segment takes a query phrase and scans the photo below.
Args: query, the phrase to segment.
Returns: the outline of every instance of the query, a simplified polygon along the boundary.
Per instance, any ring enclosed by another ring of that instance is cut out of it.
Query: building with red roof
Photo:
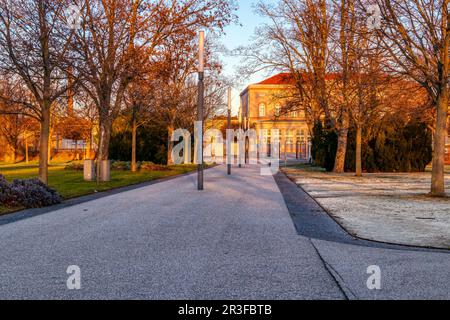
[[[310,159],[310,133],[312,129],[308,125],[304,109],[300,106],[287,112],[283,107],[291,92],[295,90],[296,80],[292,74],[288,73],[279,73],[258,83],[249,85],[240,95],[240,122],[245,129],[255,129],[262,140],[269,144],[272,139],[271,134],[271,129],[278,129],[280,134],[281,152],[294,153],[300,151],[301,158],[306,159]],[[446,143],[446,163],[450,165],[450,117],[449,119],[449,134]],[[340,74],[336,73],[330,73],[326,75],[326,81],[332,81],[339,80]],[[308,75],[304,73],[305,81]]]
[[[283,109],[284,104],[290,91],[294,90],[296,81],[290,73],[280,73],[261,82],[250,85],[240,94],[241,107],[240,108],[240,117],[242,125],[246,129],[255,129],[264,143],[270,144],[273,137],[271,137],[271,129],[278,129],[280,134],[281,152],[285,152],[294,154],[298,153],[303,160],[310,160],[310,143],[309,130],[304,110],[299,106],[298,110],[294,110],[287,112]]]

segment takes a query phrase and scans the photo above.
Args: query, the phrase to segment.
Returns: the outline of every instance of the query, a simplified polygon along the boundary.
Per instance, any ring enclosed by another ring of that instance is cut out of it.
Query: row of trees
[[[108,160],[111,134],[114,121],[123,114],[126,106],[130,111],[134,133],[145,118],[141,117],[151,111],[151,116],[165,117],[169,126],[175,124],[181,101],[191,110],[193,102],[185,102],[192,97],[187,93],[194,83],[193,72],[195,68],[194,58],[196,49],[194,41],[198,30],[202,28],[215,32],[233,21],[235,6],[234,0],[171,0],[167,1],[133,0],[34,0],[16,1],[0,0],[0,77],[12,91],[0,91],[0,113],[9,115],[20,114],[37,120],[40,126],[39,178],[46,184],[48,180],[48,153],[52,113],[58,106],[67,105],[75,100],[79,112],[89,113],[94,110],[99,127],[97,160]],[[218,66],[210,65],[211,72],[218,72]]]
[[[417,1],[413,0],[278,0],[276,4],[263,0],[257,6],[258,12],[269,21],[258,30],[255,43],[240,52],[248,58],[247,71],[252,72],[267,68],[288,71],[295,77],[296,89],[285,107],[286,111],[301,106],[305,109],[311,129],[318,121],[323,122],[326,129],[336,131],[338,136],[333,172],[339,173],[344,171],[350,127],[356,127],[356,173],[361,176],[362,132],[375,121],[383,121],[384,116],[402,110],[402,115],[428,122],[434,131],[433,166],[431,193],[438,196],[445,195],[444,168],[446,126],[449,100],[449,74],[450,26],[448,0]]]

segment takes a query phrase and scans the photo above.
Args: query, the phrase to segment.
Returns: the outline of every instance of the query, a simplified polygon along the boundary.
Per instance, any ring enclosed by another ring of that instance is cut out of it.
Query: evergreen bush
[[[10,184],[5,180],[4,176],[0,175],[0,203],[5,206],[10,207],[17,207],[21,206],[27,208],[38,208],[61,203],[63,199],[57,192],[43,183],[39,179],[15,180]]]
[[[363,131],[362,160],[362,166],[364,171],[369,172],[423,172],[432,159],[432,133],[425,123],[418,121],[411,121],[407,123],[387,123],[378,128],[369,136],[368,131]],[[320,166],[329,171],[333,171],[335,158],[337,147],[337,136],[336,131],[324,129],[321,123],[316,123],[314,130],[312,153],[316,165]],[[353,127],[349,132],[345,168],[347,172],[354,172],[356,165],[356,131]]]

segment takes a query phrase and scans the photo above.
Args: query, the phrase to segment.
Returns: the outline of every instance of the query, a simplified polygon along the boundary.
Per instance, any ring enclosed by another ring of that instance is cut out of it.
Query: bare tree
[[[73,65],[81,75],[80,85],[97,107],[99,123],[99,138],[97,160],[108,160],[109,144],[113,121],[119,115],[125,91],[131,80],[133,70],[128,70],[128,66],[132,66],[134,46],[133,45],[142,22],[141,18],[138,14],[142,1],[101,1],[97,0],[93,1],[86,0],[83,4],[82,11],[82,21],[76,33],[73,49],[76,54],[77,62]],[[96,178],[100,178],[99,171]]]
[[[392,62],[388,67],[394,72],[407,76],[413,79],[426,89],[436,111],[432,180],[431,187],[431,195],[438,196],[445,196],[444,165],[446,127],[449,99],[450,35],[449,0],[431,0],[427,1],[413,0],[377,0],[382,19],[382,25],[377,31],[384,48],[390,55]]]
[[[325,120],[325,126],[327,130],[336,130],[338,135],[338,144],[335,160],[334,171],[341,174],[344,170],[351,110],[356,104],[355,86],[352,82],[355,75],[358,71],[356,67],[357,48],[360,44],[362,36],[359,32],[362,22],[356,9],[356,1],[352,0],[333,1],[307,0],[302,1],[280,0],[277,5],[261,2],[258,7],[261,14],[270,19],[270,23],[258,30],[259,35],[256,43],[243,52],[247,59],[250,59],[250,69],[257,71],[267,67],[289,72],[295,81],[296,91],[288,98],[284,113],[291,111],[299,106],[303,107],[311,130],[318,121]]]
[[[23,118],[19,115],[4,115],[0,117],[2,124],[0,127],[0,133],[5,139],[7,144],[7,148],[10,160],[11,163],[16,163],[17,159],[18,152],[19,146],[19,140],[22,132],[23,126]]]
[[[25,94],[16,96],[0,96],[1,101],[21,106],[21,110],[2,110],[3,113],[10,114],[22,113],[35,118],[40,122],[41,129],[40,134],[39,178],[43,183],[48,183],[48,155],[50,132],[51,110],[57,99],[67,91],[66,71],[68,67],[67,59],[69,55],[69,46],[71,30],[67,24],[64,13],[68,3],[64,1],[38,0],[16,1],[0,0],[0,68],[5,76],[10,78],[14,86],[18,87],[22,90],[26,88]]]
[[[243,70],[247,73],[259,72],[263,69],[289,72],[294,80],[296,88],[295,92],[290,93],[284,98],[289,98],[284,112],[290,111],[301,106],[304,110],[311,128],[323,115],[328,128],[333,127],[332,112],[329,104],[330,84],[327,80],[328,76],[332,69],[330,52],[333,51],[332,44],[330,40],[333,22],[333,17],[325,0],[307,0],[303,1],[281,0],[276,5],[264,1],[258,2],[257,10],[264,17],[268,18],[269,22],[258,29],[255,43],[248,47],[238,49],[238,54],[244,57],[246,66]]]
[[[154,91],[152,86],[152,82],[147,78],[143,77],[139,77],[134,79],[127,91],[125,98],[125,103],[127,107],[126,113],[129,113],[131,120],[132,143],[131,150],[131,172],[137,172],[137,158],[136,154],[137,150],[137,130],[142,126],[146,124],[152,120],[151,112],[155,107]]]
[[[335,4],[339,13],[339,52],[340,56],[337,58],[340,74],[340,84],[341,98],[339,104],[337,115],[338,119],[337,124],[338,142],[334,168],[334,173],[343,173],[345,169],[345,160],[346,156],[348,135],[350,122],[350,110],[352,107],[350,88],[352,79],[355,73],[356,53],[356,47],[358,43],[358,36],[357,29],[360,25],[358,23],[355,0],[341,0]]]
[[[154,67],[155,71],[153,79],[154,107],[152,113],[154,120],[166,126],[168,134],[168,164],[173,164],[172,153],[172,146],[171,137],[176,127],[188,128],[192,128],[196,117],[197,94],[196,67],[197,55],[196,36],[186,34],[183,36],[170,37],[165,41],[164,46],[161,50]],[[222,106],[226,83],[220,75],[221,65],[217,58],[214,57],[213,48],[210,42],[206,43],[207,62],[206,67],[208,74],[205,80],[205,118],[212,116],[218,108]]]
[[[102,160],[107,160],[109,156],[109,144],[113,122],[120,113],[125,93],[135,74],[136,54],[144,50],[151,56],[168,36],[175,34],[192,33],[194,27],[217,27],[221,28],[233,19],[234,2],[230,0],[211,1],[201,0],[177,0],[165,1],[125,0],[93,1],[85,0],[83,12],[83,22],[77,34],[77,40],[74,47],[80,58],[78,66],[80,72],[84,77],[83,87],[95,103],[98,109],[99,116],[100,138],[97,159]]]

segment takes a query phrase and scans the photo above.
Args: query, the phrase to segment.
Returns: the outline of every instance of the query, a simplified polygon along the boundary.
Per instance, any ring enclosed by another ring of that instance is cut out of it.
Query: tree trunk
[[[137,142],[136,144],[137,138],[137,126],[136,119],[133,119],[132,126],[132,152],[131,171],[133,172],[137,172],[137,165],[136,152]]]
[[[342,112],[340,120],[338,136],[338,143],[334,169],[333,172],[338,173],[343,173],[345,169],[345,164],[346,156],[349,121],[349,93],[350,73],[352,62],[352,50],[354,46],[353,40],[354,34],[353,26],[354,27],[354,1],[341,1],[340,24],[340,41],[342,72],[342,92],[343,104],[341,112]]]
[[[9,144],[9,142],[7,146],[8,148],[6,149],[9,149],[9,152],[8,152],[10,156],[9,162],[12,162],[10,163],[15,164],[17,159],[17,155],[16,148],[13,144]]]
[[[172,157],[173,144],[171,140],[172,140],[172,136],[174,132],[174,127],[173,125],[169,125],[167,131],[168,129],[168,158],[167,165],[173,165],[174,163],[174,161]]]
[[[44,107],[42,111],[42,117],[40,125],[41,125],[40,135],[39,166],[39,178],[43,183],[48,184],[48,159],[49,153],[48,151],[49,147],[50,125],[50,107]]]
[[[345,167],[346,154],[347,146],[348,128],[347,126],[340,129],[338,135],[338,145],[335,160],[335,164],[333,172],[336,173],[344,173]]]
[[[108,119],[102,119],[104,120],[100,120],[99,131],[100,133],[98,150],[97,159],[97,183],[101,182],[100,181],[101,171],[100,173],[101,162],[109,159],[109,146],[112,128],[112,124],[110,120]]]
[[[100,130],[99,153],[98,158],[101,161],[110,159],[109,158],[109,146],[112,128],[112,126],[109,120],[101,121]]]
[[[51,160],[52,150],[52,142],[51,138],[52,136],[51,119],[49,125],[49,130],[48,147],[48,153],[47,164],[50,164]]]
[[[439,98],[437,104],[437,112],[436,129],[434,139],[433,164],[432,172],[431,195],[436,196],[445,196],[445,178],[444,174],[445,156],[445,140],[447,133],[446,122],[447,124],[448,106],[449,99],[448,95],[448,91],[444,89]]]
[[[74,161],[78,160],[78,140],[75,140],[75,144]]]
[[[25,140],[25,160],[28,165],[29,162],[29,150],[28,137],[26,137]]]
[[[92,140],[92,128],[89,133],[89,137],[86,138],[86,160],[92,160],[91,158]]]
[[[356,176],[358,177],[362,177],[362,129],[360,124],[357,125],[356,136]]]

